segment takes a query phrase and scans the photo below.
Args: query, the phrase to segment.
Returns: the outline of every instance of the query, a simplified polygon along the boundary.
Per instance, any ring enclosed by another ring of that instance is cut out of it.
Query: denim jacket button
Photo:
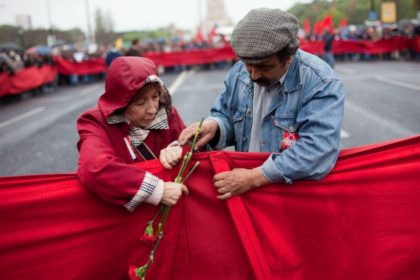
[[[247,138],[245,137],[243,137],[243,142],[246,142],[247,140]]]

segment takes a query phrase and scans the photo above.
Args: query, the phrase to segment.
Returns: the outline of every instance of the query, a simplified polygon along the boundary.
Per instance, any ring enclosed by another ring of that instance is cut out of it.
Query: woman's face
[[[160,95],[157,87],[152,84],[150,84],[143,87],[136,95],[126,108],[124,112],[124,117],[132,124],[144,128],[151,124],[155,117],[159,107],[159,99]]]

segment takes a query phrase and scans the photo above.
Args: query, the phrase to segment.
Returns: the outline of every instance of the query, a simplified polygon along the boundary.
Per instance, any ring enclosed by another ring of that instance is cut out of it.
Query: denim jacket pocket
[[[233,122],[235,135],[234,134],[235,140],[235,147],[237,151],[242,151],[244,135],[245,123],[245,112],[237,111],[232,118]]]
[[[296,133],[297,129],[295,116],[284,116],[286,117],[281,116],[283,117],[273,117],[272,121],[274,130],[272,131],[273,135],[272,136],[275,141],[271,147],[274,151],[281,151],[282,149],[282,142],[285,135],[285,133]]]
[[[274,126],[283,130],[286,131],[293,133],[296,132],[297,128],[296,123],[296,117],[294,116],[286,116],[282,117],[273,117],[273,124]]]

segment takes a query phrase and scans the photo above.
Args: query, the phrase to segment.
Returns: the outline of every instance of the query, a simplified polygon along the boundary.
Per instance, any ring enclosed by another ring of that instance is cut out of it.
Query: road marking
[[[335,69],[344,74],[356,74],[356,71],[352,69],[341,66],[336,66]]]
[[[392,120],[388,120],[381,116],[379,116],[354,104],[348,100],[345,101],[347,111],[353,111],[360,119],[378,124],[384,128],[389,128],[390,132],[394,133],[396,137],[405,137],[414,133],[413,131],[404,128],[398,123]]]
[[[341,132],[341,133],[340,137],[343,138],[349,138],[350,136],[348,132],[342,129]]]
[[[188,71],[183,71],[176,79],[171,85],[168,89],[171,95],[175,95],[174,94],[182,83],[183,83],[185,79],[193,74],[194,74],[195,70],[192,70]]]
[[[2,128],[12,124],[29,117],[39,113],[45,110],[45,107],[39,107],[25,113],[12,118],[1,123],[0,124],[0,128]]]
[[[418,91],[420,91],[420,85],[413,84],[406,82],[401,81],[379,75],[378,75],[373,78],[379,81],[387,83],[393,85],[411,89]]]

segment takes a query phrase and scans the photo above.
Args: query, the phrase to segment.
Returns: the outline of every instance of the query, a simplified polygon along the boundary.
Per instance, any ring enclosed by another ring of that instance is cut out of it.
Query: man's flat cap
[[[236,54],[243,62],[251,64],[258,64],[263,62],[267,59],[281,50],[288,45],[298,46],[297,36],[298,28],[298,22],[296,17],[279,9],[260,8],[251,10],[235,27],[232,34],[232,47]]]

